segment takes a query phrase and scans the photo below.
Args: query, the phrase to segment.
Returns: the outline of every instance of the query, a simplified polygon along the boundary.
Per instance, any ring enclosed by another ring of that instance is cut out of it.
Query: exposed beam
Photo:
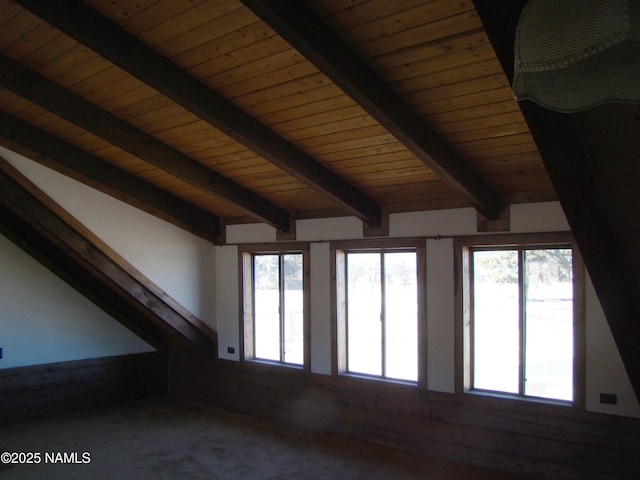
[[[630,265],[615,239],[612,227],[612,218],[598,197],[597,175],[592,167],[593,163],[585,134],[581,129],[578,115],[553,112],[528,101],[520,102],[520,107],[529,126],[584,260],[636,396],[640,401],[640,350],[637,345],[640,338],[640,303],[636,295],[638,279],[629,269]],[[495,50],[510,81],[513,77],[513,53],[515,33],[518,19],[525,2],[512,0],[473,0]]]
[[[245,5],[316,66],[412,152],[418,158],[441,177],[447,184],[461,195],[484,216],[489,219],[497,218],[501,209],[501,197],[442,138],[363,60],[303,2],[286,0],[241,0]]]
[[[170,333],[169,328],[148,321],[144,314],[134,308],[116,293],[110,289],[79,265],[75,260],[60,249],[43,233],[35,228],[13,211],[0,202],[0,232],[15,244],[58,277],[135,334],[158,349],[165,350],[171,345],[168,339]]]
[[[70,36],[173,100],[243,145],[257,153],[290,175],[329,198],[347,212],[358,217],[369,225],[379,225],[381,218],[381,208],[377,203],[264,125],[187,73],[124,30],[78,0],[67,0],[56,2],[42,2],[38,0],[17,0],[19,4]]]
[[[216,241],[220,233],[220,223],[219,218],[189,203],[70,144],[12,115],[0,110],[0,144],[35,161],[129,204],[212,242]]]
[[[29,228],[23,228],[21,233],[37,232],[39,237],[46,239],[46,249],[54,248],[56,257],[47,257],[66,272],[81,269],[90,281],[109,291],[138,312],[142,312],[146,319],[148,330],[168,329],[180,335],[211,357],[217,357],[217,335],[94,235],[39,189],[5,160],[0,158],[0,211],[5,211],[1,222],[15,225],[25,222]],[[70,266],[60,265],[60,259],[70,262]],[[39,242],[37,240],[29,244],[36,249]]]
[[[287,211],[219,174],[188,156],[127,123],[119,118],[21,65],[5,56],[0,55],[0,86],[9,90],[42,107],[171,174],[207,193],[240,206],[252,215],[284,232],[289,230],[290,215]]]

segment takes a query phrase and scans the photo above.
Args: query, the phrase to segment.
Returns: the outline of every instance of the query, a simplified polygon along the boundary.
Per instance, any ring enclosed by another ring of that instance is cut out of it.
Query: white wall
[[[427,386],[431,390],[453,393],[455,389],[454,381],[455,377],[454,366],[455,362],[454,301],[454,270],[453,266],[454,252],[453,240],[449,238],[440,240],[428,239],[426,252],[427,258],[427,298]]]
[[[236,245],[215,246],[216,266],[216,293],[215,291],[217,318],[226,319],[217,323],[217,327],[219,351],[219,358],[234,360],[239,360],[239,333],[240,329],[239,290],[238,249]],[[229,353],[228,348],[234,349],[234,353]]]
[[[4,236],[0,235],[0,345],[3,349],[3,357],[0,361],[0,369],[31,365],[152,351],[152,347],[132,333],[16,246]]]
[[[11,163],[46,193],[162,289],[215,330],[215,254],[210,243],[172,225],[5,149],[0,146],[0,155]],[[56,316],[48,314],[48,309],[34,309],[43,299],[37,288],[27,289],[20,304],[5,296],[0,313],[0,346],[5,349],[5,358],[0,361],[0,368],[8,368],[10,358],[14,365],[29,365],[41,362],[41,358],[32,358],[33,349],[15,348],[5,340],[8,336],[6,328],[11,324],[13,340],[29,336],[34,345],[45,345],[49,340],[51,325],[61,323],[60,334],[76,338],[75,343],[69,338],[62,340],[65,348],[49,348],[48,362],[122,354],[119,342],[124,342],[126,352],[131,353],[131,334],[113,319],[105,317],[90,304],[76,307],[68,313]],[[19,257],[14,249],[4,249],[0,274],[0,286],[5,292],[13,282],[12,277],[30,270],[25,263],[16,264],[13,259]],[[99,332],[112,327],[113,333],[101,335],[105,340],[104,345],[96,345],[91,338],[78,336],[78,332],[87,332],[88,317],[101,318],[102,326],[95,330]],[[49,303],[59,296],[61,306],[68,307],[67,293],[55,293],[64,291],[69,287],[55,276],[49,280],[52,285],[42,291],[51,292]],[[29,327],[12,319],[29,317]],[[149,348],[144,342],[138,350],[143,351]]]
[[[428,363],[427,382],[429,389],[449,393],[454,392],[455,366],[454,272],[454,253],[452,236],[477,234],[477,216],[472,208],[394,214],[390,215],[390,237],[433,237],[427,239],[427,359]],[[640,406],[636,400],[592,286],[587,278],[586,359],[586,388],[587,408],[590,411],[640,417]],[[311,371],[330,375],[331,359],[330,292],[329,271],[330,255],[328,241],[363,238],[362,223],[354,218],[344,218],[297,221],[297,240],[311,242],[312,315],[311,320]],[[511,206],[510,217],[511,233],[528,233],[570,230],[558,202],[541,203]],[[238,344],[238,278],[232,271],[233,264],[227,257],[223,273],[218,259],[218,274],[228,279],[233,285],[223,291],[218,288],[217,323],[221,348]],[[235,225],[227,227],[227,241],[232,243],[275,242],[275,229],[262,225]],[[617,394],[619,403],[615,406],[599,404],[599,392]],[[230,246],[216,251],[231,256]]]
[[[640,417],[640,409],[629,379],[625,372],[622,361],[591,281],[587,279],[585,291],[586,315],[586,382],[587,386],[585,402],[587,410],[622,415]],[[611,393],[617,395],[617,405],[599,404],[600,393]]]
[[[214,257],[210,243],[164,221],[18,155],[0,147],[0,154],[66,210],[156,284],[202,320],[214,324],[212,314],[214,310],[213,304],[214,280],[213,267]]]
[[[214,247],[203,240],[0,147],[0,154],[159,286],[218,332],[220,358],[239,360],[239,303],[237,247],[233,245]],[[145,351],[150,348],[23,253],[3,237],[0,243],[0,282],[2,306],[0,313],[0,347],[4,348],[4,359],[0,360],[0,368],[22,365]],[[454,387],[453,246],[451,238],[427,239],[427,269],[428,387],[437,391],[452,392]],[[311,243],[311,359],[313,372],[329,375],[331,363],[329,244],[330,240],[363,238],[361,222],[353,217],[297,221],[297,240]],[[592,287],[588,282],[586,330],[586,394],[588,410],[640,417],[640,409]],[[476,214],[472,208],[397,214],[390,215],[390,237],[471,235],[476,233]],[[566,231],[568,226],[558,202],[511,206],[511,233]],[[227,243],[275,242],[275,229],[257,224],[227,226]],[[600,392],[618,395],[618,405],[611,406],[598,403]]]
[[[311,372],[322,374],[331,374],[331,326],[330,321],[331,317],[330,300],[330,289],[331,285],[330,272],[330,265],[327,260],[330,255],[330,246],[328,242],[322,243],[311,243],[310,248],[310,286],[311,290],[310,303],[311,316],[310,321],[311,351]]]

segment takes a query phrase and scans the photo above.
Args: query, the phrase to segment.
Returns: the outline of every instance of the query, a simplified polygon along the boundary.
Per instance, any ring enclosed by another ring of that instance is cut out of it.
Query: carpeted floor
[[[1,480],[22,479],[88,479],[92,480],[113,479],[300,479],[364,479],[368,480],[389,479],[481,479],[504,480],[517,478],[497,472],[411,454],[330,435],[320,434],[280,425],[264,420],[194,403],[173,401],[161,398],[8,426],[0,427],[0,452],[16,453],[8,460],[40,462],[30,464],[0,463]]]

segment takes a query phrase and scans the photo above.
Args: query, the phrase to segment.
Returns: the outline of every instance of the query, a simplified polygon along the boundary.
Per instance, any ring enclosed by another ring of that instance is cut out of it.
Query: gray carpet
[[[514,477],[461,464],[428,458],[347,439],[284,426],[260,419],[194,403],[173,401],[163,398],[138,402],[9,426],[0,427],[0,452],[40,453],[40,464],[0,464],[1,480],[22,479],[122,479],[367,479],[506,479]]]

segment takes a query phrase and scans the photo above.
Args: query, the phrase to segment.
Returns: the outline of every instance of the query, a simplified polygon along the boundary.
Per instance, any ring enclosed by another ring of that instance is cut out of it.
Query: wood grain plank
[[[324,104],[328,110],[335,105],[355,104],[355,102],[347,96],[336,85],[330,84],[328,85],[314,86],[303,89],[290,91],[282,96],[268,101],[255,103],[244,102],[242,98],[233,100],[243,109],[257,118],[261,118],[267,115],[272,114],[278,115],[287,110],[296,110],[301,109],[304,111],[311,107],[312,111],[317,111],[318,105]]]
[[[132,6],[128,2],[124,2],[121,6],[112,2],[111,6],[99,0],[88,0],[88,4],[129,31],[133,31],[139,34],[143,33],[175,17],[185,10],[192,6],[198,7],[207,0],[153,0],[143,3],[137,2]],[[127,11],[136,7],[135,13],[130,13],[123,17],[120,10]],[[219,4],[223,2],[206,2]],[[137,9],[138,4],[141,8]]]
[[[118,402],[125,402],[147,397],[167,394],[168,389],[167,380],[168,359],[165,352],[152,352],[148,353],[64,362],[59,362],[51,364],[3,369],[0,373],[0,390],[3,400],[0,409],[0,419],[6,424],[42,418],[54,414],[68,413]]]
[[[374,34],[361,37],[353,34],[349,38],[349,43],[354,46],[354,50],[361,58],[366,59],[393,51],[413,46],[417,44],[430,42],[440,38],[477,30],[481,26],[474,9],[452,16],[448,16],[435,22],[418,24],[411,28],[387,35]],[[365,39],[370,35],[372,39]]]
[[[324,20],[335,30],[345,35],[350,35],[365,41],[381,34],[390,35],[408,26],[423,23],[430,22],[473,9],[471,2],[467,0],[453,3],[442,0],[427,2],[416,0],[397,2],[385,2],[381,0],[373,0],[348,8],[339,10],[330,15],[323,13]]]
[[[193,9],[186,10],[184,14],[167,23],[175,23],[179,27],[171,31],[174,37],[168,38],[167,32],[164,30],[153,33],[149,31],[145,33],[151,37],[149,42],[153,44],[156,51],[167,58],[171,59],[183,53],[197,48],[211,40],[255,23],[255,18],[238,5],[236,9],[217,17],[211,17],[205,14],[201,14]],[[167,38],[163,42],[162,38]]]
[[[418,77],[400,80],[391,84],[394,89],[402,95],[447,85],[453,85],[468,80],[472,80],[481,77],[489,77],[493,75],[498,75],[502,73],[500,64],[492,59],[454,67]]]
[[[491,47],[483,44],[478,47],[472,47],[457,51],[450,51],[445,54],[430,58],[424,58],[419,60],[408,62],[404,62],[391,68],[379,72],[382,78],[389,83],[393,84],[432,75],[436,72],[440,72],[481,62],[492,61],[499,64],[495,59],[495,55]],[[444,82],[447,77],[442,77]],[[483,72],[479,68],[478,71]]]
[[[173,59],[176,63],[183,66],[193,75],[204,80],[212,75],[231,71],[248,63],[283,52],[292,50],[289,45],[265,27],[263,23],[257,21],[233,32],[205,43],[198,48],[178,55]]]
[[[64,29],[98,52],[171,98],[235,139],[277,165],[291,175],[329,196],[343,208],[369,224],[376,225],[380,220],[380,207],[365,195],[325,169],[305,153],[297,149],[231,103],[206,87],[150,48],[80,2],[68,2],[64,12],[27,0],[19,0],[21,4],[45,17],[47,21]],[[148,60],[143,65],[137,60],[141,55]],[[100,39],[96,32],[103,34]],[[172,82],[165,82],[168,77]]]
[[[277,82],[282,82],[314,73],[316,70],[308,66],[306,70],[289,71],[286,69],[298,68],[300,64],[308,62],[297,52],[290,48],[270,54],[256,55],[257,49],[255,44],[247,48],[247,52],[253,52],[258,58],[251,60],[252,55],[245,55],[244,51],[234,51],[231,58],[242,58],[242,63],[225,70],[221,70],[221,62],[215,61],[215,65],[207,72],[202,71],[198,74],[203,77],[203,81],[217,90],[233,86],[233,91],[246,91],[248,87],[255,88],[267,88],[271,85],[266,81]],[[266,83],[260,83],[258,79],[264,77]],[[196,70],[203,70],[203,65],[199,65]],[[189,70],[193,75],[196,68],[190,68]]]
[[[244,4],[255,12],[282,36],[326,74],[431,169],[435,171],[456,191],[466,199],[487,218],[494,218],[499,210],[500,199],[496,192],[466,164],[464,160],[406,104],[396,96],[393,90],[371,69],[333,32],[314,14],[298,3],[295,10],[289,5],[263,1],[244,0]]]
[[[440,57],[445,57],[450,53],[455,53],[489,47],[490,48],[489,42],[483,29],[466,31],[458,34],[436,39],[432,41],[392,51],[385,54],[367,59],[368,63],[377,71],[386,77],[386,71],[404,66],[410,64],[423,61],[435,61]]]

